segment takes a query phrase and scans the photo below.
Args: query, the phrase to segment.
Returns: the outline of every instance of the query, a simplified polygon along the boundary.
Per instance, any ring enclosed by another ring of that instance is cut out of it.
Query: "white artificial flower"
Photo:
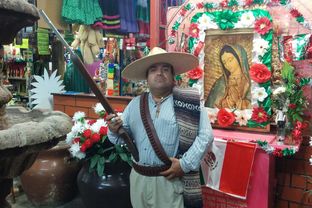
[[[204,30],[200,30],[199,33],[199,40],[203,42],[205,41],[206,32],[205,34]]]
[[[309,160],[310,164],[311,166],[312,164],[312,155]]]
[[[71,144],[73,139],[78,135],[76,133],[75,135],[72,131],[70,132],[66,135],[66,140],[64,141],[68,144]]]
[[[97,103],[94,108],[95,113],[98,114],[99,114],[104,111],[105,113],[105,110],[101,103]]]
[[[71,132],[76,135],[79,133],[81,133],[86,129],[85,124],[80,122],[76,122],[75,124],[74,122],[73,128],[72,126]]]
[[[91,131],[95,133],[98,133],[101,127],[103,126],[107,126],[107,125],[104,119],[99,119],[91,126],[90,127]]]
[[[273,90],[272,94],[275,95],[277,95],[285,92],[286,90],[287,89],[283,86],[281,86]]]
[[[312,136],[310,136],[310,138],[309,145],[312,146]]]
[[[202,31],[203,31],[209,28],[210,29],[218,29],[218,25],[213,21],[212,20],[208,15],[204,14],[197,20],[198,24],[198,28]]]
[[[78,158],[78,159],[82,159],[85,158],[86,155],[84,155],[86,154],[80,151],[80,147],[79,143],[74,143],[74,145],[73,143],[69,149],[70,152],[72,156]]]
[[[261,38],[257,38],[253,40],[253,56],[256,56],[257,59],[259,56],[263,56],[267,51],[267,50],[269,47],[269,42]]]
[[[79,111],[75,113],[72,120],[75,122],[76,122],[82,119],[83,118],[85,118],[85,113],[80,111]]]
[[[256,99],[261,102],[265,101],[264,100],[268,95],[264,87],[256,87],[252,92],[252,97]]]
[[[207,106],[206,110],[207,108],[208,117],[211,123],[215,123],[216,119],[217,121],[217,116],[219,109],[217,108],[208,108]]]
[[[246,12],[242,14],[241,17],[240,21],[239,21],[235,24],[235,28],[248,28],[253,27],[255,20],[255,18],[252,12]]]
[[[251,118],[252,114],[252,110],[250,109],[247,109],[243,110],[235,110],[234,112],[236,121],[238,122],[240,126],[246,126],[249,119]]]

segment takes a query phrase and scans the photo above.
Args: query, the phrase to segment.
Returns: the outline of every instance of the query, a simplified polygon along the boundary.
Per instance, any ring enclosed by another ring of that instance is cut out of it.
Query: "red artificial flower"
[[[271,72],[268,69],[264,64],[253,64],[250,68],[249,72],[252,80],[253,80],[258,83],[264,83],[270,80],[271,76]]]
[[[266,17],[262,17],[262,18],[257,19],[255,23],[255,31],[260,34],[263,35],[269,32],[270,29],[272,29],[272,24],[270,20]]]
[[[81,153],[82,152],[86,152],[86,148],[87,149],[85,144],[82,144],[80,148]]]
[[[194,23],[191,23],[189,28],[189,32],[190,34],[189,35],[194,38],[198,38],[199,36],[199,31],[198,24]]]
[[[252,5],[253,4],[253,0],[245,0],[245,5],[248,6]]]
[[[101,138],[100,134],[96,133],[94,133],[91,137],[91,141],[93,144],[99,142]]]
[[[302,135],[302,131],[298,129],[294,129],[292,132],[292,134],[296,140],[300,139]]]
[[[252,116],[251,119],[256,122],[258,123],[262,123],[268,121],[268,116],[266,112],[262,107],[257,107],[259,108],[253,108]]]
[[[86,139],[88,140],[84,140],[86,141],[82,144],[85,145],[86,149],[90,148],[92,145],[92,143],[91,139]]]
[[[85,131],[84,129],[83,136],[88,139],[89,138],[91,137],[92,133],[93,132],[89,129],[86,129]]]
[[[291,103],[287,106],[291,109],[295,109],[297,107],[296,104]]]
[[[218,124],[222,127],[226,127],[232,125],[234,123],[235,119],[235,117],[233,113],[232,112],[228,112],[226,109],[222,108],[223,109],[220,109],[217,115]]]
[[[80,138],[78,137],[77,137],[72,140],[73,145],[75,143],[79,143],[80,142]]]
[[[282,149],[278,148],[277,148],[273,151],[273,155],[278,157],[282,157],[283,156]]]
[[[106,126],[102,126],[99,131],[100,135],[105,136],[103,135],[107,135],[108,129]]]
[[[198,9],[202,9],[204,6],[205,5],[201,2],[202,3],[197,3],[196,5]]]
[[[187,77],[191,79],[196,80],[202,77],[203,73],[203,70],[199,67],[197,67],[187,72]]]
[[[185,8],[182,8],[180,12],[181,17],[182,16],[186,16],[185,15],[187,11]]]
[[[220,6],[223,7],[227,7],[228,5],[228,4],[227,0],[224,0],[220,2]]]
[[[293,17],[297,18],[296,17],[302,16],[302,14],[296,9],[291,9],[290,13]]]
[[[94,125],[92,124],[96,123],[96,120],[92,119],[94,120],[89,120],[88,123],[90,125]]]
[[[123,112],[123,108],[121,107],[117,107],[113,110],[117,113],[119,113]]]
[[[176,31],[175,30],[171,30],[171,36],[176,37]]]

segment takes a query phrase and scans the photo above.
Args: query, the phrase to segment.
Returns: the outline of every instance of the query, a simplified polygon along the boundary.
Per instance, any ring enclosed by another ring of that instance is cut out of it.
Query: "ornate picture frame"
[[[200,63],[204,70],[203,89],[203,99],[208,112],[211,123],[214,127],[229,128],[266,132],[270,132],[270,118],[272,113],[271,104],[271,83],[272,39],[273,35],[272,24],[272,18],[266,10],[256,9],[254,10],[243,10],[237,11],[227,10],[197,13],[193,16],[191,26],[194,35],[190,38],[189,47],[192,53],[199,57]],[[226,69],[226,62],[231,62],[236,70]]]

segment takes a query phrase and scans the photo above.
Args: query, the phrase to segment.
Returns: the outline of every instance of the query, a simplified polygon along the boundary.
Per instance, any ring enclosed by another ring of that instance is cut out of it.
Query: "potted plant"
[[[86,206],[94,208],[103,206],[103,204],[114,207],[131,207],[130,202],[129,179],[131,160],[131,156],[125,145],[114,145],[108,140],[107,133],[108,129],[106,119],[106,113],[103,107],[99,102],[94,108],[95,113],[100,117],[96,120],[87,120],[84,112],[76,112],[73,117],[74,124],[70,133],[67,134],[66,142],[70,145],[69,151],[73,157],[84,161],[84,165],[78,175],[77,180],[79,190],[83,201]],[[125,198],[121,200],[113,200],[116,195]]]

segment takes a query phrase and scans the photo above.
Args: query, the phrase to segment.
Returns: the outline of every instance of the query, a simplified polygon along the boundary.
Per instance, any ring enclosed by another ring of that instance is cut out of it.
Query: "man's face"
[[[164,63],[157,63],[159,64],[155,64],[149,67],[147,74],[147,82],[149,86],[150,89],[170,89],[173,87],[174,83],[174,78],[172,66],[168,64]]]

